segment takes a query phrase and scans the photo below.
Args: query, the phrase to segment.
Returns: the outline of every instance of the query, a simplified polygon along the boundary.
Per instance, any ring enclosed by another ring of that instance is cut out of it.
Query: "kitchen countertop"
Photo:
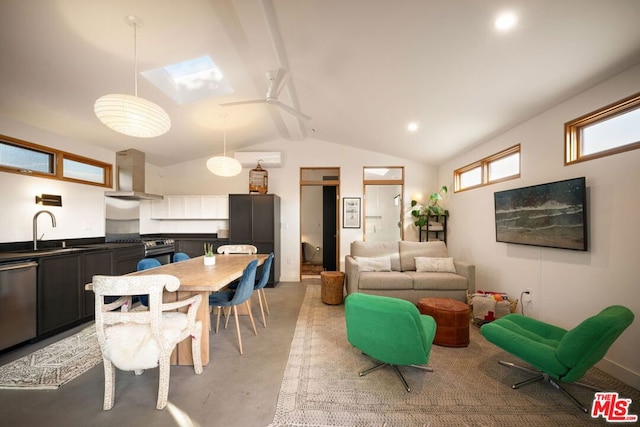
[[[137,246],[141,243],[105,243],[103,238],[77,239],[70,244],[67,240],[67,247],[62,248],[62,241],[45,241],[39,242],[39,245],[46,246],[36,251],[27,247],[31,242],[12,243],[0,244],[0,263],[7,262],[15,262],[38,259],[44,257],[84,252],[105,249],[123,248],[130,246]],[[163,238],[171,238],[175,240],[196,240],[224,242],[228,242],[229,238],[219,239],[216,234],[202,233],[196,233],[178,234],[164,233],[162,234],[153,234],[143,235],[140,237],[144,239]],[[45,247],[52,244],[57,245],[54,247]]]
[[[0,252],[0,262],[13,262],[31,260],[49,256],[64,255],[68,254],[88,252],[104,249],[108,249],[121,248],[133,246],[140,246],[140,243],[99,243],[93,244],[67,247],[44,248],[36,250],[30,249],[25,250]]]

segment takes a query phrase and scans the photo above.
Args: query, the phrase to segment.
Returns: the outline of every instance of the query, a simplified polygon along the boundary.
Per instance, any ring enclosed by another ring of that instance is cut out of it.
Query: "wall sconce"
[[[62,206],[62,200],[60,195],[59,195],[40,194],[42,195],[37,195],[35,196],[35,200],[36,204],[39,204],[45,206]]]

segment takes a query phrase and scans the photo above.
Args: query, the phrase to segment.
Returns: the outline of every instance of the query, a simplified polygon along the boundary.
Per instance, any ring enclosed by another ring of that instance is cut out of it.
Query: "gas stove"
[[[140,243],[144,245],[145,257],[151,257],[159,255],[172,254],[175,250],[175,243],[174,239],[152,239],[130,238],[126,238],[124,239],[113,239],[109,242],[114,243]]]
[[[167,254],[173,253],[175,250],[175,241],[172,239],[156,239],[154,240],[142,240],[145,250],[145,257]]]

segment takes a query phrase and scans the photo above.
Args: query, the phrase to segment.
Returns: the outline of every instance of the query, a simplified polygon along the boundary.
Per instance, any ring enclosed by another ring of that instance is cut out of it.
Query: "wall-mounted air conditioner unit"
[[[244,168],[255,168],[259,160],[261,165],[264,169],[272,168],[279,168],[283,166],[282,161],[282,152],[234,152],[234,158],[239,161]]]

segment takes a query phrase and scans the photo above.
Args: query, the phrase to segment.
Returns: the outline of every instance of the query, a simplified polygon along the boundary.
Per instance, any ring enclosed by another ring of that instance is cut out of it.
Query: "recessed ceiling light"
[[[413,132],[417,131],[418,127],[418,124],[416,122],[412,122],[408,124],[407,129],[408,131]]]
[[[514,13],[510,12],[505,12],[500,14],[499,14],[494,23],[495,27],[498,31],[507,31],[515,27],[518,21],[517,17]]]

